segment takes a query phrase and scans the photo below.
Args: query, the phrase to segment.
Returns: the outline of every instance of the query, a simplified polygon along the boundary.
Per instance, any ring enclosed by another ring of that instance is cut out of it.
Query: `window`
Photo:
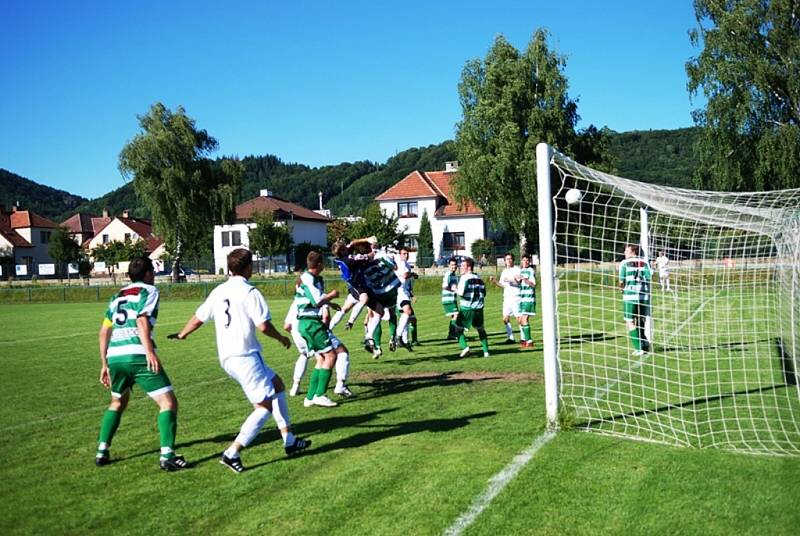
[[[398,202],[398,208],[397,213],[400,218],[411,217],[417,217],[418,211],[418,202]]]
[[[51,236],[51,232],[49,231],[40,231],[40,243],[44,244],[48,244],[50,241]]]
[[[418,235],[409,235],[405,237],[405,244],[406,248],[410,251],[416,251],[418,248]]]
[[[109,243],[110,240],[108,239],[110,238],[108,234],[103,234],[102,237],[102,243],[105,244]]]
[[[221,233],[222,247],[235,246],[240,246],[242,242],[241,241],[241,231],[224,231]]]
[[[131,233],[125,233],[124,236],[124,240],[126,241],[130,241],[131,239]]]
[[[444,248],[454,250],[461,250],[465,249],[465,234],[462,232],[456,232],[452,233],[443,233]]]

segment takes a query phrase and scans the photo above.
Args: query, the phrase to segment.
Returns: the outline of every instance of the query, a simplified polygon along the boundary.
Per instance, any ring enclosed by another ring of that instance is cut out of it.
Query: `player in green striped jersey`
[[[642,355],[649,350],[649,343],[645,336],[645,323],[650,314],[650,283],[652,274],[650,266],[646,259],[639,257],[639,247],[634,244],[628,244],[624,251],[625,258],[621,263],[619,269],[619,286],[623,294],[623,315],[630,340],[636,356]]]
[[[112,441],[130,397],[131,388],[137,383],[156,403],[161,409],[157,419],[161,444],[160,467],[168,472],[188,467],[186,461],[174,452],[177,423],[177,401],[171,383],[158,358],[152,333],[158,315],[159,293],[154,284],[154,269],[151,259],[140,257],[130,261],[128,273],[132,283],[122,289],[112,297],[103,320],[99,336],[101,367],[100,382],[111,391],[111,402],[102,419],[95,462],[97,466],[107,465],[110,460],[109,452]]]
[[[484,305],[486,293],[485,285],[478,275],[473,272],[474,262],[472,258],[465,258],[462,262],[460,267],[461,275],[456,292],[459,298],[459,312],[456,322],[457,327],[460,331],[459,338],[459,343],[462,350],[460,356],[465,357],[470,351],[464,332],[473,327],[477,330],[483,351],[484,357],[489,357],[488,337],[484,328]]]
[[[324,265],[322,254],[316,251],[310,251],[307,257],[307,270],[301,275],[296,287],[294,303],[297,307],[298,331],[306,342],[310,352],[315,353],[317,364],[311,375],[306,399],[303,406],[335,407],[337,403],[331,400],[325,395],[331,378],[336,356],[327,326],[323,321],[322,306],[326,304],[335,309],[339,307],[330,301],[338,296],[338,291],[333,290],[325,294],[324,281],[321,275]]]
[[[456,293],[459,278],[456,274],[457,266],[457,261],[452,257],[448,262],[448,270],[443,276],[441,288],[441,302],[444,310],[444,314],[450,318],[448,335],[448,339],[457,339],[458,335],[455,321],[458,314],[457,298]]]
[[[526,348],[531,348],[533,344],[529,319],[535,315],[536,300],[535,295],[535,270],[530,264],[530,256],[526,254],[521,257],[520,280],[519,286],[520,314],[519,322],[523,336],[522,346]]]

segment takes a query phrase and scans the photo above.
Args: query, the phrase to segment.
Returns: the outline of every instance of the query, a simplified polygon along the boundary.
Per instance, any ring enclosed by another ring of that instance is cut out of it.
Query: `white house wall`
[[[15,253],[14,255],[16,264],[22,264],[22,257],[33,256],[33,274],[28,275],[38,274],[37,264],[51,264],[55,262],[49,254],[49,243],[41,243],[41,231],[49,232],[52,238],[55,229],[51,228],[29,227],[15,229],[17,233],[30,243],[34,247],[28,248],[15,248]]]

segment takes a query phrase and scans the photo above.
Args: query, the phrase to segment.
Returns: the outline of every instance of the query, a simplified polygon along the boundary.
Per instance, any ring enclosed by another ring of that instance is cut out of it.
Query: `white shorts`
[[[328,334],[331,344],[332,348],[334,351],[339,348],[342,344],[340,340],[334,335],[332,331],[328,330]]]
[[[411,298],[409,294],[405,288],[402,286],[397,289],[397,306],[400,307],[403,303],[407,302],[411,303]]]
[[[663,271],[659,272],[659,278],[662,279],[668,279],[669,277],[669,272],[667,271]]]
[[[265,400],[274,398],[276,393],[273,383],[275,372],[266,365],[259,354],[246,356],[232,357],[226,358],[221,364],[228,375],[239,383],[249,401],[254,404],[259,403]]]
[[[520,307],[520,297],[504,297],[502,309],[502,314],[504,317],[509,316],[517,317],[521,316]]]

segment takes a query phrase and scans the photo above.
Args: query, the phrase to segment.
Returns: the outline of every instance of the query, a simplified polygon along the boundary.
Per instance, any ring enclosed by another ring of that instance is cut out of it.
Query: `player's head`
[[[337,258],[342,259],[346,258],[349,253],[346,241],[340,240],[334,243],[332,247],[332,252]]]
[[[450,258],[448,261],[448,266],[451,272],[455,272],[458,267],[458,264],[455,258]]]
[[[228,270],[231,275],[244,277],[246,280],[252,275],[252,254],[248,249],[242,248],[237,248],[228,254],[227,261]]]
[[[625,248],[624,254],[626,259],[627,258],[634,257],[639,255],[639,246],[635,244],[627,244]]]
[[[528,268],[530,264],[530,256],[526,254],[521,256],[521,266],[524,268]]]
[[[407,248],[403,247],[399,249],[399,252],[400,258],[405,261],[407,261],[409,257],[409,252]]]
[[[513,253],[509,252],[504,256],[505,267],[510,268],[514,266],[514,260],[515,258]]]
[[[311,250],[308,254],[306,258],[306,263],[308,271],[316,274],[317,273],[321,272],[324,266],[324,259],[322,254],[318,251]]]
[[[144,257],[136,257],[129,262],[128,273],[129,277],[132,282],[143,282],[151,285],[154,281],[154,267],[151,259]]]
[[[473,259],[469,257],[465,257],[461,262],[461,273],[467,273],[472,271],[474,267],[474,261]]]

